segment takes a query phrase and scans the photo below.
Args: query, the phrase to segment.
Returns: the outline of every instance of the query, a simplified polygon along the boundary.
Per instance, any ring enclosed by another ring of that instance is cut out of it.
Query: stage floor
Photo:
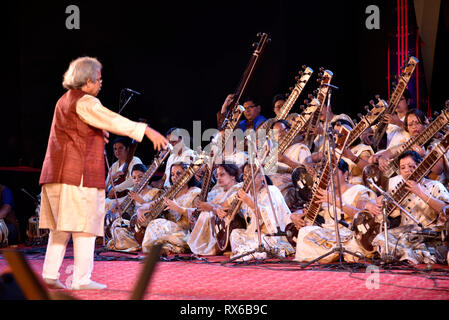
[[[407,265],[378,268],[373,264],[361,264],[339,263],[324,265],[313,265],[303,269],[299,263],[292,261],[266,260],[262,262],[232,263],[222,264],[230,259],[225,256],[204,257],[197,259],[186,254],[177,256],[162,257],[156,266],[144,298],[150,300],[449,300],[449,267],[441,265],[411,267]],[[77,298],[85,300],[125,300],[129,299],[143,267],[144,257],[141,253],[137,255],[97,251],[92,280],[108,285],[107,290],[79,291],[62,290]],[[33,270],[40,275],[42,271],[45,247],[21,248]],[[65,284],[70,284],[73,268],[73,254],[69,246],[60,273],[60,280]],[[7,261],[0,255],[0,273],[7,267]],[[367,266],[374,270],[366,271]]]

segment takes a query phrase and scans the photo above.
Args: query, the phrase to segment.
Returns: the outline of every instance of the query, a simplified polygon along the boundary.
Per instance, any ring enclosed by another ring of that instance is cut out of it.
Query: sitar
[[[173,200],[179,192],[184,186],[195,174],[198,170],[203,164],[205,160],[204,154],[202,153],[194,160],[180,177],[176,181],[173,185],[164,192],[154,201],[152,206],[150,210],[144,214],[145,216],[146,222],[143,226],[138,220],[137,213],[132,216],[130,222],[129,229],[133,234],[136,241],[140,244],[142,243],[145,231],[146,225],[151,221],[155,219],[161,215],[164,211],[166,207],[165,198]]]
[[[417,65],[419,61],[416,57],[410,57],[409,61],[405,67],[403,72],[401,72],[399,81],[392,94],[388,102],[388,107],[382,115],[382,118],[378,124],[374,132],[374,138],[373,147],[377,150],[382,149],[383,146],[381,144],[385,134],[388,124],[385,116],[394,114],[395,111],[408,84]]]
[[[318,127],[324,103],[328,93],[329,87],[325,84],[330,84],[332,79],[333,75],[332,71],[328,70],[323,70],[323,68],[320,68],[319,79],[316,80],[320,82],[316,97],[319,102],[320,108],[315,111],[310,120],[305,133],[304,138],[304,144],[308,146],[309,150],[312,150],[313,143],[316,136],[314,129]]]
[[[244,220],[239,213],[242,205],[243,201],[238,199],[237,194],[226,211],[228,214],[222,219],[217,216],[215,217],[214,230],[215,237],[217,241],[218,249],[222,252],[226,251],[229,246],[230,236],[233,230],[237,228],[241,228],[245,229],[246,224]],[[248,193],[250,189],[253,180],[251,171],[244,179],[241,189],[246,193]],[[257,164],[253,164],[254,168],[254,173],[256,176],[261,167]],[[267,155],[268,149],[262,157],[261,161],[262,163]]]
[[[249,82],[252,80],[255,70],[259,63],[260,59],[268,44],[271,40],[269,35],[265,33],[258,33],[257,36],[259,38],[258,42],[254,44],[256,47],[251,57],[248,65],[239,84],[232,100],[228,108],[224,119],[218,127],[221,137],[221,143],[220,154],[224,154],[225,147],[232,133],[238,124],[245,108],[239,104],[240,99],[246,94]]]
[[[267,131],[275,121],[286,119],[290,112],[293,106],[302,92],[314,71],[309,67],[303,66],[304,71],[299,71],[300,77],[296,76],[295,78],[297,81],[290,94],[278,113],[275,118],[269,119],[262,123],[257,130],[263,130]]]
[[[166,149],[159,151],[155,157],[151,165],[133,188],[132,191],[139,193],[146,187],[156,171],[162,165],[169,155],[173,148],[171,144],[168,144]],[[108,211],[105,216],[105,233],[108,238],[112,238],[112,233],[111,229],[113,222],[117,219],[122,219],[121,215],[128,210],[133,203],[133,199],[128,195],[120,204],[117,212]]]
[[[381,225],[372,214],[366,211],[361,211],[354,216],[353,223],[353,227],[358,243],[364,248],[369,251],[373,251],[372,243],[373,239],[381,232]],[[448,131],[438,145],[430,151],[422,161],[410,175],[408,179],[418,183],[426,176],[427,176],[433,167],[447,151],[449,148],[449,133]],[[413,199],[411,192],[407,190],[405,181],[401,181],[394,189],[391,196],[396,203],[410,212],[413,208]],[[435,222],[438,217],[438,214],[431,217],[423,216],[420,222],[425,228]],[[394,211],[398,210],[394,203],[388,201],[387,206],[387,216],[390,216]]]
[[[274,172],[275,167],[277,164],[278,157],[278,153],[284,153],[292,144],[297,136],[304,128],[308,123],[316,111],[316,110],[320,109],[320,104],[317,99],[313,99],[309,104],[302,114],[295,117],[293,125],[285,136],[280,142],[277,147],[272,149],[265,162],[264,165],[265,172],[270,173]]]
[[[312,195],[311,199],[307,205],[305,210],[306,212],[304,219],[306,226],[310,226],[315,224],[316,219],[321,207],[321,203],[318,203],[318,189],[327,190],[329,185],[330,175],[334,173],[330,171],[330,165],[329,158],[332,160],[332,167],[335,172],[338,162],[340,159],[347,142],[350,132],[345,126],[341,126],[338,132],[335,136],[335,154],[331,155],[328,157],[319,175],[319,179],[316,180],[312,188]],[[296,238],[298,234],[298,231],[292,222],[286,226],[287,240],[295,247],[296,245]]]
[[[441,130],[448,125],[449,121],[449,110],[446,109],[442,111],[440,115],[418,135],[414,138],[410,139],[403,144],[393,158],[389,161],[387,170],[383,171],[383,175],[388,178],[394,175],[399,173],[399,156],[404,152],[411,149],[411,147],[415,145],[419,146],[423,146],[429,141]],[[446,106],[449,107],[449,104]]]

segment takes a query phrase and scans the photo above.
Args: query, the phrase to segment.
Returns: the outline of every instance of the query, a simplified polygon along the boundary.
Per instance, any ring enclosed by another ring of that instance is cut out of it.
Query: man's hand
[[[161,134],[155,130],[147,126],[145,132],[146,137],[152,142],[154,146],[154,150],[161,151],[159,150],[165,149],[169,143],[167,139]]]

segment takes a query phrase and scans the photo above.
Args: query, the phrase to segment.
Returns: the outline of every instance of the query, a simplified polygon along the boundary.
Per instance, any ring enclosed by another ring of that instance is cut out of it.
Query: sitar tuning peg
[[[352,119],[353,122],[356,126],[358,123],[357,119]]]
[[[378,94],[375,95],[376,100],[380,100],[380,95]]]
[[[304,73],[303,71],[299,71],[298,74],[302,76]]]
[[[367,105],[365,105],[364,108],[367,112],[370,110],[369,106]]]
[[[446,108],[449,108],[449,100],[446,100],[445,103]]]
[[[305,99],[304,102],[304,104],[308,105],[309,104],[309,100],[307,99]]]
[[[357,115],[361,120],[363,117],[364,116],[360,113],[357,113]]]
[[[438,115],[439,117],[439,112],[435,111],[433,114],[433,116],[437,117]]]
[[[319,69],[320,72],[323,72],[324,70],[323,66],[322,68],[321,66]]]
[[[369,103],[371,106],[375,107],[375,102],[372,100],[370,100]]]
[[[295,80],[297,81],[301,78],[299,76],[295,76]]]
[[[318,90],[316,88],[313,92],[314,95],[316,96],[318,94]],[[449,101],[449,100],[448,99],[448,101]]]
[[[254,48],[258,46],[258,44],[259,43],[255,42],[253,43],[252,44],[253,49]]]
[[[256,36],[259,37],[263,36],[262,35],[261,31],[260,33],[259,31]]]
[[[306,69],[306,65],[302,65],[301,67],[304,71]]]
[[[305,106],[304,105],[300,105],[300,108],[299,106],[300,110],[304,111],[305,110]]]
[[[308,97],[307,95],[308,99],[312,100],[313,99],[313,95],[312,94],[308,94]]]

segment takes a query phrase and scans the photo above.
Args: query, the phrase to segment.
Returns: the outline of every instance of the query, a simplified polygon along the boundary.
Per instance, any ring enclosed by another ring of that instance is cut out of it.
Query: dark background
[[[120,89],[131,88],[142,93],[131,100],[121,114],[133,120],[146,118],[150,126],[163,133],[173,126],[184,128],[192,133],[193,120],[201,120],[202,131],[216,127],[216,115],[228,93],[234,92],[249,61],[258,32],[269,33],[272,40],[260,62],[249,88],[249,94],[261,100],[263,116],[274,117],[271,102],[275,93],[287,93],[302,65],[309,66],[316,71],[292,111],[317,87],[316,75],[321,66],[334,72],[332,83],[341,88],[331,95],[335,113],[347,113],[354,117],[377,93],[387,100],[387,44],[392,35],[392,25],[395,20],[394,1],[192,1],[73,1],[43,2],[13,1],[3,2],[2,30],[6,30],[2,38],[4,56],[1,81],[3,90],[1,126],[3,141],[0,166],[25,166],[40,168],[44,157],[55,103],[65,91],[62,87],[62,77],[71,60],[84,55],[97,57],[103,63],[103,87],[98,97],[106,107],[118,112]],[[448,17],[442,11],[435,60],[438,65],[433,82],[435,86],[430,97],[431,105],[439,110],[448,97],[446,89],[440,80],[448,66],[442,44],[448,40]],[[17,194],[21,187],[25,187],[36,195],[39,191],[38,181],[39,173],[20,173],[3,171],[0,183],[12,185],[20,203],[29,201],[26,196]],[[380,8],[380,30],[369,30],[365,28],[366,7],[373,4]],[[64,24],[67,18],[66,7],[73,4],[80,8],[80,30],[68,30]],[[154,154],[151,142],[143,141],[135,153],[147,164],[151,162]],[[112,162],[112,152],[109,146],[107,150]]]

